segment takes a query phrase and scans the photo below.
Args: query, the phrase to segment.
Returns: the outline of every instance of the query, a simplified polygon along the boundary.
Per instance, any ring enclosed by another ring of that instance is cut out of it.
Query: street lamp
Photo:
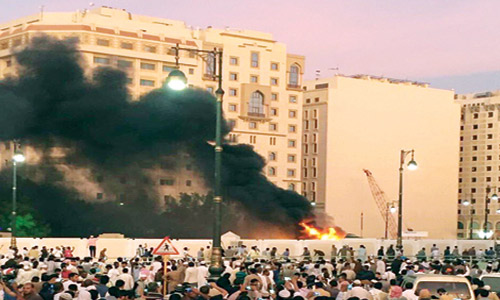
[[[464,200],[462,203],[463,206],[468,207],[470,204],[469,214],[470,214],[469,233],[469,239],[472,240],[473,238],[473,224],[475,211],[474,206],[475,201],[473,198],[473,194],[471,194],[471,200]]]
[[[485,204],[485,218],[483,228],[483,239],[487,239],[491,237],[492,236],[488,234],[488,221],[489,207],[490,199],[494,201],[498,201],[498,196],[495,191],[497,187],[493,187],[494,192],[493,193],[489,199],[489,195],[491,191],[491,187],[487,185],[486,189]]]
[[[223,53],[222,49],[204,50],[199,49],[181,48],[178,44],[171,49],[175,50],[176,70],[171,71],[166,80],[167,87],[173,90],[180,91],[186,87],[187,79],[183,72],[179,71],[179,51],[188,51],[199,55],[204,54],[208,55],[211,59],[210,61],[213,65],[212,74],[208,74],[218,81],[218,88],[215,93],[216,95],[216,121],[215,144],[215,173],[214,196],[214,224],[212,242],[212,251],[209,270],[211,277],[216,279],[220,277],[224,269],[223,265],[221,243],[221,225],[222,179],[221,175],[222,165],[222,104],[224,92],[222,88],[222,65]]]
[[[388,229],[389,217],[389,213],[390,213],[394,214],[397,210],[397,209],[394,204],[394,202],[390,202],[392,203],[386,203],[387,205],[386,209],[385,226],[385,239],[388,239]]]
[[[16,238],[17,216],[17,211],[16,213],[17,207],[17,164],[25,161],[25,157],[22,151],[18,147],[18,142],[14,140],[14,153],[12,159],[13,170],[12,193],[12,218],[11,223],[12,221],[11,228],[11,247],[17,247]]]
[[[402,216],[403,208],[402,210],[403,202],[403,175],[405,160],[408,155],[411,154],[411,159],[407,166],[408,170],[416,170],[418,166],[414,158],[414,149],[407,151],[402,149],[400,155],[399,178],[399,187],[398,210],[398,226],[397,245],[396,247],[401,250],[402,248]]]

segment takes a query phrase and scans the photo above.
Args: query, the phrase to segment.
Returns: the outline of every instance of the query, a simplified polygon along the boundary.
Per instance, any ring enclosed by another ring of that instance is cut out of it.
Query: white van
[[[403,287],[409,282],[413,283],[413,292],[425,289],[429,290],[432,295],[439,297],[437,290],[443,288],[451,296],[455,299],[472,300],[476,300],[470,282],[464,277],[449,275],[442,275],[420,274],[415,274],[413,275],[404,276],[402,287]]]

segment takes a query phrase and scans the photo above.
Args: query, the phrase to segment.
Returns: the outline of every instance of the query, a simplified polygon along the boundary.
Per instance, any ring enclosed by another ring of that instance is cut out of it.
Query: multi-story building
[[[456,102],[460,104],[461,108],[460,141],[460,158],[458,200],[458,238],[482,238],[485,226],[487,231],[494,233],[500,230],[500,215],[496,213],[500,206],[492,197],[500,192],[500,112],[500,91],[489,92],[461,95],[456,95]]]
[[[223,86],[225,93],[223,107],[224,113],[232,128],[229,138],[231,142],[251,144],[257,152],[267,159],[266,175],[274,183],[281,187],[300,191],[301,132],[302,76],[304,69],[304,56],[287,54],[286,46],[274,40],[271,34],[245,30],[217,29],[213,28],[199,29],[190,28],[180,21],[136,15],[120,9],[102,7],[87,11],[43,13],[11,21],[0,26],[0,79],[15,72],[16,64],[12,56],[14,52],[22,48],[35,36],[42,34],[64,38],[78,38],[79,46],[89,72],[96,66],[110,66],[118,68],[126,72],[131,93],[137,98],[150,90],[161,87],[169,72],[178,67],[188,76],[189,84],[213,92],[217,84],[214,78],[213,57],[200,55],[189,51],[179,51],[179,66],[176,66],[174,46],[195,49],[223,48]],[[159,174],[156,183],[170,187],[165,194],[191,191],[195,188],[191,179],[162,178]],[[200,184],[199,189],[205,188]],[[103,197],[98,193],[97,198]]]
[[[403,228],[427,233],[429,238],[455,238],[457,232],[456,191],[458,187],[459,107],[453,100],[453,91],[430,88],[427,84],[364,75],[354,76],[336,76],[332,78],[305,82],[303,109],[303,159],[302,163],[303,193],[307,198],[316,203],[316,208],[334,217],[334,222],[348,232],[367,237],[384,237],[384,221],[371,192],[364,169],[370,170],[378,184],[390,201],[398,200],[398,173],[401,150],[415,150],[415,159],[420,167],[416,171],[404,170]],[[408,249],[411,253],[418,249]]]

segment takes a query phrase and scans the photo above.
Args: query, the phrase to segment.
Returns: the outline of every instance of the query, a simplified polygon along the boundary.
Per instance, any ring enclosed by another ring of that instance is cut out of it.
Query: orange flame
[[[302,222],[298,224],[303,228],[304,228],[304,232],[307,236],[307,237],[320,240],[334,240],[334,241],[342,239],[346,236],[346,233],[341,229],[337,227],[336,228],[332,227],[329,227],[325,229],[322,229],[311,226],[303,222]]]

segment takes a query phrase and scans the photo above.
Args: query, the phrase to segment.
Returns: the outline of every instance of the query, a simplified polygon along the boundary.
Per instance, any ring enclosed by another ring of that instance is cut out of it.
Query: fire
[[[307,234],[307,237],[316,239],[321,240],[338,240],[343,239],[346,235],[346,233],[341,229],[337,227],[329,227],[325,229],[322,229],[311,226],[303,222],[302,222],[298,224],[303,228],[304,228],[304,233]]]

